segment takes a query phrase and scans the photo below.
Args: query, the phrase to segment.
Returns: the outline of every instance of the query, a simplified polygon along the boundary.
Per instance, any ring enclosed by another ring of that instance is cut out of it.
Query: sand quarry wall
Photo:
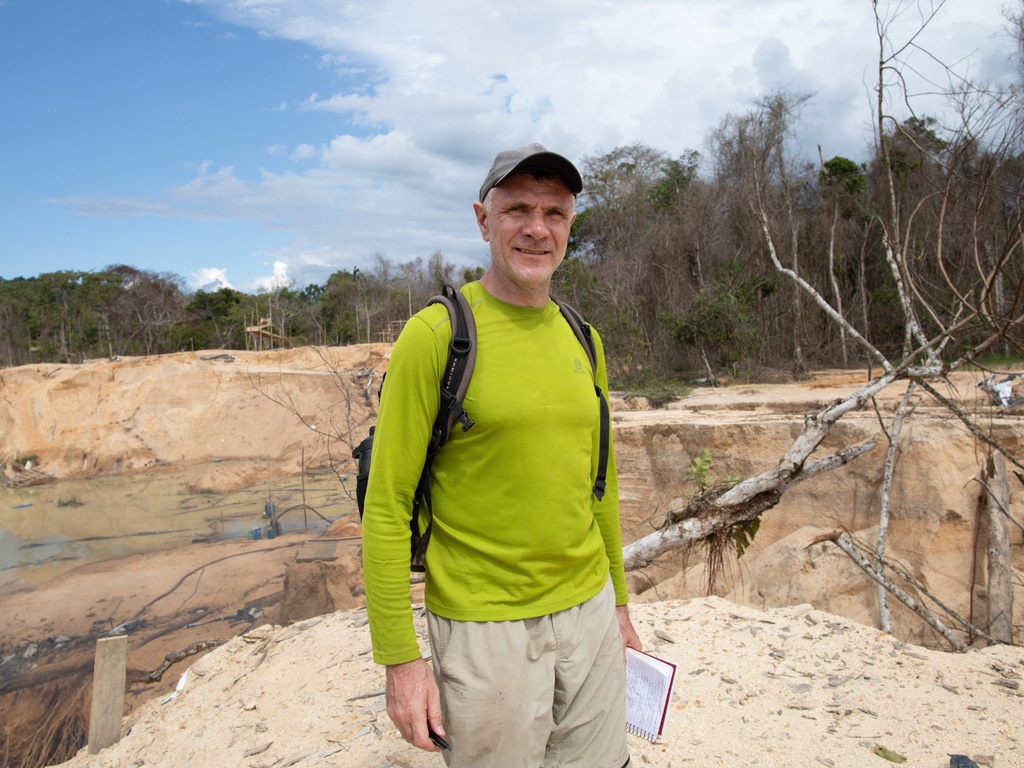
[[[15,462],[34,455],[36,468],[58,479],[143,471],[180,464],[235,460],[212,468],[199,484],[217,491],[257,484],[269,460],[279,473],[332,464],[351,472],[348,443],[359,441],[371,420],[380,378],[387,366],[388,344],[345,347],[251,352],[206,352],[95,362],[72,366],[40,365],[0,370],[0,459],[10,476]],[[804,417],[862,385],[866,375],[830,372],[802,384],[700,388],[665,409],[648,410],[642,401],[614,397],[614,425],[625,541],[631,541],[653,530],[668,509],[685,504],[684,473],[690,460],[708,448],[715,478],[744,477],[772,468],[803,428]],[[864,575],[832,543],[811,543],[820,532],[842,527],[873,543],[878,517],[886,441],[878,415],[890,420],[904,389],[893,388],[877,405],[845,416],[815,455],[873,438],[879,446],[847,466],[794,487],[765,516],[752,548],[715,585],[716,594],[759,608],[805,603],[868,624],[876,624],[876,591]],[[988,450],[953,416],[920,397],[902,435],[893,490],[889,552],[924,585],[962,614],[983,622],[985,580],[984,527],[979,521],[980,470]],[[706,584],[701,552],[671,554],[629,579],[639,601],[701,595]],[[941,386],[943,393],[983,420],[983,427],[1019,456],[1024,424],[1019,416],[992,412],[969,374],[959,374]],[[1011,475],[1011,538],[1017,595],[1024,595],[1021,482]],[[919,621],[897,612],[897,635],[927,645],[935,638]],[[1017,625],[1024,612],[1018,599]]]

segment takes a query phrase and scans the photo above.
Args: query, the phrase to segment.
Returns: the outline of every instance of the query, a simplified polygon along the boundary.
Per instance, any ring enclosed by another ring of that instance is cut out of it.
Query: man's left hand
[[[628,605],[616,606],[616,616],[623,642],[624,650],[627,646],[638,651],[642,651],[642,643],[631,622],[628,611]]]

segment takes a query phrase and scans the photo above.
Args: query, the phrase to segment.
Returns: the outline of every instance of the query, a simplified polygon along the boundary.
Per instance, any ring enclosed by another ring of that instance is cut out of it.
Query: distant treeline
[[[692,151],[678,158],[642,145],[625,146],[581,162],[586,183],[566,260],[556,275],[554,292],[580,309],[604,337],[613,378],[622,385],[652,377],[732,374],[753,377],[768,369],[800,373],[812,367],[867,364],[858,344],[827,313],[837,313],[880,350],[898,350],[908,340],[904,309],[911,301],[955,314],[957,305],[978,298],[977,271],[994,264],[996,277],[985,290],[989,316],[1017,317],[1024,266],[1019,233],[1024,157],[1017,148],[956,145],[956,155],[933,121],[917,117],[893,128],[885,143],[887,153],[861,165],[840,156],[814,164],[790,162],[784,155],[791,104],[782,95],[746,115],[727,117],[710,139],[707,157]],[[232,289],[188,292],[179,276],[116,265],[101,272],[60,272],[0,282],[0,364],[7,366],[36,362],[78,362],[89,358],[208,349],[241,349],[280,343],[245,331],[259,325],[293,344],[333,345],[385,340],[443,284],[478,278],[480,270],[458,271],[440,252],[399,265],[379,255],[367,270],[337,271],[324,284],[251,295]],[[892,243],[884,222],[891,220],[894,205],[911,235],[898,245],[914,296],[900,295],[893,277]],[[975,346],[991,327],[972,321],[956,332],[961,349]],[[997,351],[1009,351],[1023,340],[1019,325],[1009,323]],[[799,290],[793,275],[815,287],[830,309]],[[888,178],[894,178],[898,195],[888,194]],[[918,319],[926,331],[930,321],[926,312]]]
[[[34,277],[0,281],[0,365],[8,366],[42,362],[73,363],[100,357],[159,354],[186,350],[266,348],[309,344],[333,345],[393,339],[394,330],[446,282],[456,282],[454,266],[436,252],[425,266],[420,259],[399,266],[378,256],[372,270],[337,271],[322,285],[312,284],[300,290],[286,287],[270,292],[250,294],[226,287],[215,291],[187,291],[182,277],[169,272],[158,273],[118,264],[98,272],[60,271]],[[477,277],[475,270],[460,274],[461,281]]]

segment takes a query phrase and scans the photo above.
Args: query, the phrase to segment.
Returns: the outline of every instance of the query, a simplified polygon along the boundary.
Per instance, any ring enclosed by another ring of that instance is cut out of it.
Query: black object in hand
[[[428,734],[431,741],[438,747],[443,750],[451,751],[452,749],[451,745],[443,738],[434,731],[428,724]]]

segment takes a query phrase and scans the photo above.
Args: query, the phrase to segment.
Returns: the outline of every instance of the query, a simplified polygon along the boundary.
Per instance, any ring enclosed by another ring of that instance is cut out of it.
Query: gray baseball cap
[[[582,190],[583,185],[581,175],[574,165],[563,156],[549,151],[540,143],[532,143],[523,147],[503,151],[498,153],[480,189],[479,200],[483,201],[488,192],[494,187],[500,184],[515,172],[536,169],[552,172],[559,176],[574,195],[578,195]]]

